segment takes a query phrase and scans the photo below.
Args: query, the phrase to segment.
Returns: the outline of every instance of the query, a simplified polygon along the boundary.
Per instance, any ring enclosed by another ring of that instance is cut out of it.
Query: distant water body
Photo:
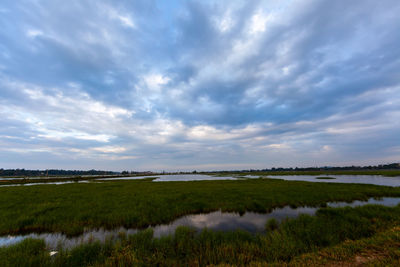
[[[317,176],[309,175],[267,175],[260,178],[279,179],[294,181],[321,182],[330,183],[345,183],[368,184],[397,187],[400,186],[400,177],[387,177],[379,175],[315,175]],[[246,178],[251,179],[259,178],[260,176],[252,175],[238,176],[215,176],[199,174],[178,174],[174,175],[141,176],[124,177],[101,178],[90,180],[94,182],[98,182],[116,180],[136,180],[154,178],[153,182],[166,182],[189,181],[199,181],[222,180],[237,180]],[[20,184],[0,185],[0,187],[15,186],[27,186],[49,184],[59,185],[64,184],[74,183],[74,181],[60,181],[56,182],[47,182]],[[89,181],[85,180],[81,180],[80,183],[88,183]]]
[[[379,175],[315,175],[317,176],[309,175],[269,175],[260,177],[266,178],[279,179],[295,181],[321,182],[330,183],[349,183],[368,184],[388,186],[397,187],[395,186],[400,186],[400,177],[387,177]],[[129,180],[149,178],[156,178],[152,181],[157,182],[180,181],[191,181],[214,180],[237,180],[239,176],[216,176],[193,174],[186,174],[182,175],[170,175],[148,176],[126,177],[102,178],[97,180]],[[253,178],[259,178],[260,176],[250,175],[242,176],[241,177],[252,179]],[[332,179],[317,179],[320,178],[325,178],[328,177]]]
[[[157,182],[179,181],[195,181],[216,180],[236,180],[237,178],[238,177],[228,176],[216,176],[197,174],[179,174],[175,175],[167,175],[147,176],[125,177],[104,178],[98,179],[96,180],[103,180],[101,181],[112,180],[133,180],[149,178],[156,178],[152,181]],[[247,177],[250,178],[252,177]]]
[[[314,182],[337,183],[347,183],[368,184],[397,187],[400,186],[400,176],[394,177],[387,177],[379,175],[315,175],[317,176],[309,175],[269,175],[265,178],[280,179],[291,181],[303,181]],[[328,177],[333,179],[318,179],[319,177],[322,178]]]

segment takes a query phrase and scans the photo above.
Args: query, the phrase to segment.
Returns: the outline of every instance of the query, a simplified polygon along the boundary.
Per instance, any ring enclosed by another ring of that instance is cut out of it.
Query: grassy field
[[[341,184],[315,183],[262,179],[230,181],[170,182],[152,183],[150,178],[146,180],[112,181],[101,183],[53,185],[41,185],[29,187],[0,187],[0,235],[34,232],[62,232],[68,235],[76,235],[82,233],[85,228],[94,228],[103,227],[108,229],[123,226],[129,228],[142,228],[147,226],[169,222],[176,218],[186,214],[208,212],[220,209],[224,211],[234,211],[243,213],[247,211],[266,212],[276,207],[291,206],[318,206],[329,201],[337,201],[366,200],[371,197],[400,196],[400,188],[396,188],[356,184]]]
[[[264,234],[254,235],[244,231],[218,232],[207,230],[198,233],[193,229],[181,227],[171,236],[154,239],[152,230],[145,230],[131,236],[121,233],[120,241],[114,242],[84,244],[70,250],[59,249],[58,254],[51,257],[44,242],[40,240],[28,239],[13,246],[0,248],[0,266],[155,266],[159,265],[176,266],[203,266],[210,265],[231,266],[244,265],[263,266],[267,265],[312,266],[323,262],[342,265],[367,260],[377,265],[397,265],[400,255],[393,247],[400,247],[400,207],[365,206],[357,208],[321,208],[314,217],[303,215],[297,218],[284,221],[280,224],[273,220],[266,223]],[[248,211],[267,212],[276,207],[293,206],[323,206],[326,202],[339,201],[366,200],[371,197],[400,196],[400,188],[358,184],[318,183],[272,179],[252,179],[181,182],[154,182],[150,178],[141,180],[109,181],[100,183],[53,185],[40,185],[29,187],[0,187],[0,235],[36,232],[62,232],[72,236],[82,233],[85,228],[115,228],[122,226],[129,228],[138,228],[169,222],[183,215],[217,210],[243,212]],[[374,259],[364,259],[363,253],[374,247],[381,248]]]
[[[400,226],[396,226],[372,236],[358,240],[348,240],[338,245],[323,249],[316,252],[303,254],[303,255],[293,258],[289,263],[281,262],[276,266],[400,266]]]
[[[320,209],[315,216],[303,215],[296,219],[286,220],[276,227],[269,228],[265,234],[253,235],[243,231],[227,232],[216,232],[205,230],[200,233],[188,228],[178,228],[174,235],[161,238],[153,238],[152,230],[146,230],[134,235],[126,236],[121,233],[121,240],[116,243],[107,242],[103,244],[96,242],[79,246],[71,250],[62,250],[55,256],[51,258],[45,248],[45,244],[39,240],[26,240],[16,245],[6,248],[0,248],[0,262],[5,266],[64,266],[206,266],[210,265],[229,266],[264,266],[268,264],[279,266],[287,265],[292,266],[316,266],[336,263],[336,266],[350,266],[357,261],[370,261],[377,265],[386,266],[391,265],[396,266],[400,258],[399,250],[400,246],[400,206],[392,208],[371,205],[357,208],[328,208]]]

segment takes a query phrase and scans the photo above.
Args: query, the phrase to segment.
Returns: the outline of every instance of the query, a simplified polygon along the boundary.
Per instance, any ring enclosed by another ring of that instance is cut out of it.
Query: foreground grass
[[[216,232],[205,230],[200,233],[188,228],[178,228],[174,235],[158,239],[154,238],[151,230],[146,230],[130,236],[121,235],[121,240],[116,243],[107,242],[103,244],[98,242],[82,245],[71,250],[62,250],[53,258],[45,254],[43,242],[35,240],[27,240],[9,248],[0,248],[0,262],[11,262],[8,259],[26,259],[26,264],[21,260],[19,266],[40,266],[35,264],[40,261],[41,266],[205,266],[209,265],[232,266],[262,266],[269,265],[310,266],[334,264],[343,265],[368,261],[378,265],[391,265],[396,266],[400,257],[399,249],[400,243],[400,206],[392,208],[371,205],[357,208],[327,208],[319,210],[315,216],[303,215],[296,219],[286,220],[276,228],[271,229],[261,235],[252,235],[244,231],[228,232]]]
[[[46,266],[50,265],[50,259],[49,254],[46,250],[45,242],[43,240],[27,239],[13,246],[7,247],[0,247],[0,262],[1,266],[5,267],[18,266]]]
[[[397,226],[368,238],[364,238],[360,240],[349,240],[339,245],[316,252],[302,255],[295,258],[287,264],[283,262],[278,265],[283,266],[358,266],[362,265],[375,266],[400,266],[400,226]]]
[[[225,181],[176,182],[151,182],[150,180],[112,181],[101,183],[53,185],[41,185],[30,187],[8,187],[0,188],[0,235],[33,232],[62,232],[72,236],[82,233],[85,228],[115,228],[121,226],[129,228],[139,228],[169,222],[176,218],[186,214],[208,212],[220,209],[224,211],[234,211],[243,213],[247,211],[266,212],[273,208],[289,205],[293,207],[300,206],[318,206],[330,201],[338,201],[365,200],[371,197],[400,196],[400,188],[395,188],[369,185],[351,184],[316,183],[262,179],[251,179],[253,180]]]

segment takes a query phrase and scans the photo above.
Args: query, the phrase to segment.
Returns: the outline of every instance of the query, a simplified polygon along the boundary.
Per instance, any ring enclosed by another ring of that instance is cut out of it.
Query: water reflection
[[[191,174],[179,174],[175,175],[171,175],[149,176],[141,176],[123,177],[125,176],[120,177],[104,178],[93,179],[93,181],[98,181],[98,182],[102,181],[119,180],[138,180],[143,179],[154,178],[153,182],[157,182],[180,181],[194,181],[217,180],[236,180],[236,177],[228,176],[213,176],[209,175]],[[48,182],[32,183],[18,184],[0,185],[0,187],[19,186],[44,185],[42,184],[52,184],[56,185],[72,183],[76,181],[60,181],[58,182]],[[258,178],[258,176],[249,176],[248,178]],[[81,182],[90,182],[88,181],[78,181]]]
[[[369,184],[389,186],[395,187],[400,185],[400,177],[386,177],[378,175],[326,175],[322,176],[304,175],[270,175],[263,178],[280,179],[294,181],[322,182],[329,183],[350,183]],[[172,175],[146,176],[120,177],[104,178],[93,179],[93,181],[127,180],[137,180],[141,179],[154,178],[153,182],[187,181],[225,180],[251,179],[258,178],[261,176],[252,175],[238,176],[216,176],[200,174],[174,174]],[[34,183],[20,184],[0,185],[0,187],[26,185],[24,186],[47,184],[57,184],[55,185],[71,183],[75,181],[61,181],[59,182],[52,182],[44,183],[46,182]],[[328,177],[333,179],[317,179],[320,177]],[[10,178],[10,180],[14,179],[16,180],[21,178]],[[78,181],[81,182],[89,182],[87,181]]]
[[[168,224],[153,226],[154,236],[159,237],[173,234],[177,227],[182,226],[192,227],[199,231],[205,228],[217,231],[231,231],[239,229],[254,233],[262,233],[268,220],[273,218],[279,221],[289,218],[295,218],[302,214],[314,215],[318,209],[314,207],[306,207],[292,208],[288,206],[281,208],[277,208],[266,214],[247,212],[242,215],[238,213],[228,213],[217,211],[205,214],[201,214],[189,215],[179,218]],[[83,243],[87,243],[94,240],[104,242],[108,239],[115,240],[119,238],[121,233],[128,234],[133,234],[137,232],[137,229],[126,229],[121,227],[113,230],[106,230],[102,229],[86,231],[80,237],[69,238],[62,234],[58,233],[33,234],[17,236],[8,236],[0,237],[0,246],[5,246],[17,243],[27,238],[35,238],[44,239],[49,249],[55,250],[60,245],[65,248],[70,248]],[[367,201],[355,201],[351,203],[343,202],[332,202],[326,203],[328,207],[362,206],[368,204],[378,204],[386,206],[397,206],[400,202],[400,198],[388,198],[376,199],[372,198]]]
[[[294,218],[302,214],[314,215],[318,208],[307,207],[293,208],[287,206],[287,207],[275,209],[270,213],[265,214],[252,212],[247,212],[242,215],[238,213],[228,213],[217,211],[206,214],[189,215],[178,219],[167,225],[161,225],[153,227],[155,237],[159,237],[174,233],[177,227],[182,226],[192,227],[198,230],[201,230],[205,228],[217,231],[225,231],[244,230],[253,233],[259,233],[263,232],[265,228],[265,224],[268,220],[273,218],[279,221],[279,222],[287,218]]]
[[[266,178],[280,179],[292,181],[305,181],[314,182],[337,183],[349,183],[368,184],[381,185],[386,186],[390,186],[395,187],[400,186],[400,176],[394,177],[387,177],[379,175],[321,175],[317,176],[313,175],[269,175]],[[329,177],[334,179],[316,179],[319,177]]]
[[[151,178],[158,178],[158,176],[134,176],[130,177],[120,177],[106,178],[102,178],[96,179],[94,180],[100,181],[117,180],[137,180]]]
[[[16,184],[0,185],[0,187],[7,187],[22,186],[26,186],[43,185],[58,185],[74,183],[87,183],[91,182],[86,180],[82,180],[80,181],[70,181],[52,182],[46,182],[34,183]]]
[[[227,176],[212,176],[208,175],[192,174],[186,174],[184,175],[163,175],[158,177],[160,178],[155,179],[154,182],[158,182],[177,181],[194,181],[213,180],[236,180],[236,178],[235,177]]]
[[[149,178],[156,178],[152,181],[157,182],[179,181],[193,181],[214,180],[236,180],[236,178],[231,176],[216,176],[197,174],[176,174],[174,175],[168,175],[150,176],[146,176],[124,177],[107,178],[95,179],[98,180],[106,181],[111,180],[133,180]]]
[[[6,246],[14,244],[28,238],[34,238],[43,239],[50,250],[56,250],[60,245],[64,248],[71,248],[84,243],[88,243],[93,241],[97,241],[104,242],[109,239],[114,240],[118,239],[120,233],[128,234],[133,234],[139,231],[135,229],[126,229],[122,227],[117,229],[111,230],[107,230],[101,229],[88,231],[77,237],[70,238],[63,234],[59,233],[45,233],[39,234],[33,233],[28,235],[0,237],[0,246]]]

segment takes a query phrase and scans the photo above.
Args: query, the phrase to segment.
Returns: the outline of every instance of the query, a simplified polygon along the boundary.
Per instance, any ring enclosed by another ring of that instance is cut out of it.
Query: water
[[[64,179],[68,180],[68,179],[80,177],[91,178],[97,178],[95,177],[101,178],[105,178],[109,177],[112,178],[117,176],[115,175],[104,176],[102,175],[81,175],[77,176],[71,175],[73,176],[34,176],[28,177],[30,176],[22,177],[0,177],[0,181],[15,180],[22,180],[27,179],[31,180],[46,179]]]
[[[119,237],[119,233],[123,232],[127,234],[133,234],[139,231],[135,229],[128,230],[122,227],[111,231],[109,231],[102,229],[88,231],[77,237],[72,237],[70,238],[63,234],[59,233],[45,233],[39,234],[33,233],[26,235],[12,236],[0,237],[0,246],[8,246],[19,242],[25,239],[30,238],[36,238],[43,239],[50,250],[56,250],[60,244],[64,248],[71,248],[84,243],[88,243],[92,241],[97,241],[104,242],[109,239],[115,240]]]
[[[248,178],[260,178],[260,176],[256,175],[246,175],[241,177]]]
[[[387,177],[379,175],[321,175],[317,176],[309,175],[269,175],[265,178],[280,179],[292,181],[303,181],[314,182],[337,183],[347,183],[368,184],[379,185],[396,187],[400,185],[400,176],[394,177]],[[315,179],[318,177],[329,177],[335,179]]]
[[[266,222],[270,219],[274,218],[278,221],[281,221],[286,218],[294,218],[301,214],[306,214],[313,215],[318,208],[306,207],[296,208],[290,208],[288,205],[287,207],[275,209],[270,213],[265,214],[252,212],[247,212],[242,215],[238,213],[217,211],[205,214],[188,215],[178,219],[169,224],[164,225],[160,225],[153,227],[155,237],[159,237],[174,233],[177,227],[182,226],[190,227],[200,231],[205,228],[217,231],[225,231],[244,230],[253,233],[260,233],[264,231]]]
[[[321,175],[317,176],[309,175],[270,175],[264,178],[279,179],[294,181],[322,182],[329,183],[351,183],[368,184],[390,186],[395,187],[400,185],[400,177],[386,177],[379,175]],[[200,174],[175,174],[173,175],[145,176],[122,177],[102,178],[94,179],[94,181],[124,180],[136,180],[141,179],[154,178],[153,182],[185,181],[194,181],[217,180],[236,180],[245,178],[250,179],[259,178],[260,176],[251,175],[239,176],[215,176]],[[57,184],[55,185],[71,183],[75,181],[63,181],[61,182],[37,183],[31,183],[25,184],[25,186],[47,184]],[[0,185],[0,187],[11,186],[19,186],[23,184],[14,184],[10,185]],[[335,179],[317,179],[317,177],[329,177]],[[87,181],[78,181],[81,182],[89,182]]]
[[[313,207],[308,207],[292,208],[288,206],[281,208],[277,208],[266,214],[250,212],[247,212],[242,215],[238,213],[217,211],[205,214],[197,214],[184,216],[175,220],[168,224],[159,225],[151,227],[153,229],[155,237],[159,237],[173,234],[177,227],[182,226],[191,227],[199,231],[205,228],[217,231],[231,231],[239,229],[254,233],[260,233],[264,232],[266,222],[270,219],[275,219],[279,222],[287,218],[295,218],[302,214],[314,215],[319,208]],[[6,236],[0,237],[0,246],[7,246],[21,241],[27,238],[35,238],[44,239],[49,249],[56,250],[59,244],[66,248],[71,248],[80,244],[96,240],[103,242],[107,240],[117,240],[121,233],[128,234],[138,233],[139,229],[126,229],[121,227],[113,230],[107,230],[101,229],[85,231],[81,236],[69,238],[60,233],[53,233],[33,234],[14,236]],[[372,198],[367,201],[355,201],[351,203],[343,202],[330,202],[326,205],[330,207],[360,206],[368,204],[378,204],[386,206],[395,206],[400,204],[400,198],[393,198],[388,197],[380,199],[374,199]]]
[[[32,177],[0,177],[0,181],[15,180],[22,180],[26,179],[33,180],[37,180],[42,179],[40,180],[53,179],[67,179],[76,178],[72,176],[34,176]],[[83,177],[85,176],[80,176]]]
[[[158,182],[179,181],[194,181],[215,180],[236,180],[236,178],[231,176],[225,176],[221,177],[219,176],[215,176],[196,174],[178,174],[174,175],[169,175],[149,176],[145,176],[125,177],[107,178],[95,179],[104,181],[109,180],[133,180],[149,178],[157,178],[152,181],[154,182]]]
[[[342,183],[350,183],[369,184],[389,186],[400,186],[400,177],[386,177],[379,175],[321,175],[317,176],[307,175],[271,175],[266,178],[302,181],[317,182]],[[145,176],[127,177],[103,178],[95,180],[99,180],[103,181],[110,180],[133,180],[149,178],[156,178],[152,181],[156,182],[179,181],[192,181],[215,180],[236,180],[241,178],[233,176],[216,176],[197,174],[178,174],[176,175]],[[250,179],[259,178],[259,176],[251,175],[246,175],[241,177]],[[329,177],[335,179],[315,179],[318,177]]]
[[[53,182],[46,182],[34,183],[16,184],[0,185],[0,187],[5,187],[22,186],[26,186],[43,185],[58,185],[74,183],[87,183],[91,182],[86,180],[82,180],[80,181],[71,181]]]
[[[228,176],[222,176],[224,177],[196,174],[179,174],[175,175],[171,175],[149,176],[143,176],[123,177],[125,176],[120,177],[104,178],[92,179],[95,181],[99,181],[122,180],[135,180],[151,178],[155,178],[152,182],[157,182],[180,181],[194,181],[217,180],[236,180],[236,177]],[[72,183],[75,181],[62,181],[58,182],[50,182],[32,183],[20,184],[0,185],[0,187],[17,186],[29,186],[33,185],[52,184],[58,185],[63,184]],[[246,176],[246,178],[258,178],[258,176]],[[81,182],[89,182],[87,181],[78,181]]]
[[[155,179],[154,182],[158,182],[177,181],[194,181],[213,180],[236,180],[236,178],[235,177],[227,176],[212,176],[208,175],[192,174],[185,174],[183,175],[163,175],[158,177],[160,178]]]
[[[106,178],[102,178],[96,179],[94,180],[100,181],[117,180],[136,180],[150,178],[159,178],[155,176],[135,176],[133,177],[120,177]]]

